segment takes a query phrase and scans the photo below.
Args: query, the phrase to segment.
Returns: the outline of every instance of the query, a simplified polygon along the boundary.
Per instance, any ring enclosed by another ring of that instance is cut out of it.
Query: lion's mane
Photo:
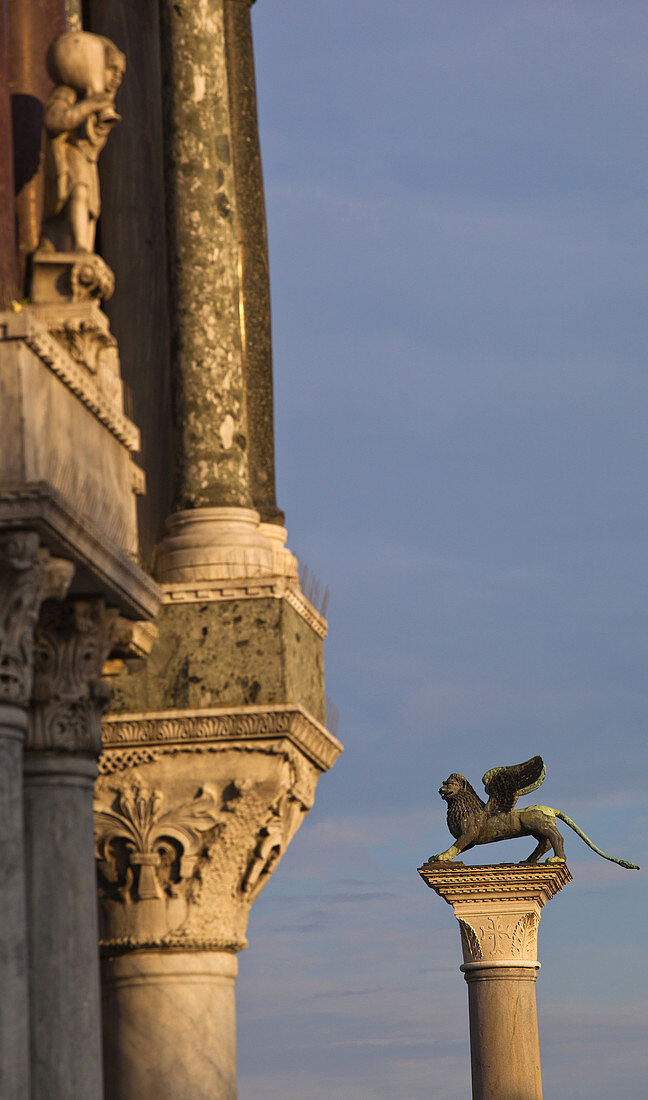
[[[457,778],[462,778],[464,785],[464,789],[458,792],[449,799],[447,805],[447,824],[451,835],[457,839],[464,833],[466,824],[484,809],[485,804],[465,777],[456,775]]]

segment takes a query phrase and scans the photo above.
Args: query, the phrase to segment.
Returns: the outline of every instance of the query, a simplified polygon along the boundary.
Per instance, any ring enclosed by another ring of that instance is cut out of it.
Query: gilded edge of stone
[[[152,746],[166,744],[185,745],[209,742],[224,743],[286,737],[323,771],[329,770],[343,749],[339,740],[297,703],[293,705],[257,706],[230,708],[203,708],[158,712],[109,715],[103,721],[103,753],[132,746]]]
[[[162,585],[164,603],[172,604],[194,602],[213,602],[236,599],[248,599],[268,597],[286,600],[290,605],[322,640],[326,637],[328,625],[326,620],[298,589],[285,578],[274,576],[267,576],[236,578],[219,581],[197,581],[177,583],[168,583]]]
[[[30,315],[27,308],[18,313],[6,312],[0,315],[0,328],[3,338],[9,340],[22,340],[26,345],[79,399],[97,418],[132,454],[140,450],[140,431],[120,410],[109,404],[99,390],[85,375],[82,369],[40,322]]]
[[[532,865],[512,864],[469,866],[447,862],[443,864],[426,864],[419,868],[418,872],[425,883],[449,904],[464,903],[484,899],[522,901],[535,900],[542,906],[573,879],[566,863],[538,864]]]

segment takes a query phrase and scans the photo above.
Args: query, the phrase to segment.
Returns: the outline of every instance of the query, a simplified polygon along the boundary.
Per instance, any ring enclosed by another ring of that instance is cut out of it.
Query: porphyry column
[[[28,530],[0,535],[0,846],[2,853],[0,864],[0,893],[2,909],[0,924],[0,955],[3,973],[0,985],[0,1095],[7,1100],[22,1100],[30,1094],[26,915],[25,908],[25,865],[23,828],[23,751],[33,672],[34,629],[43,597],[54,594],[52,562],[47,551],[40,548],[37,534]],[[58,574],[61,587],[65,589],[71,580],[72,566],[63,562]]]
[[[101,1051],[98,932],[93,843],[93,785],[97,770],[96,759],[101,745],[101,718],[109,693],[99,678],[116,630],[118,611],[106,609],[102,598],[45,605],[36,632],[34,694],[25,758],[25,802],[32,1072],[32,1100],[47,1100],[55,1096],[73,1100],[95,1100],[103,1095]]]
[[[473,1100],[542,1100],[542,1090],[535,985],[540,964],[537,959],[537,934],[541,908],[572,878],[564,863],[494,865],[470,867],[454,863],[431,862],[418,869],[426,884],[452,906],[460,926],[464,962],[461,968],[468,986]]]

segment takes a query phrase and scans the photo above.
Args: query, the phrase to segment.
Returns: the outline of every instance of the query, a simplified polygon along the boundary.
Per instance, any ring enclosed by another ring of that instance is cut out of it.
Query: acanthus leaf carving
[[[0,702],[27,707],[32,690],[34,651],[34,632],[42,601],[49,597],[60,599],[64,597],[70,584],[74,568],[70,562],[52,557],[46,549],[40,547],[37,532],[19,530],[0,535]]]
[[[101,747],[101,716],[110,699],[111,691],[101,678],[101,671],[111,647],[118,619],[118,611],[106,607],[102,598],[45,605],[35,632],[33,701],[27,747],[31,751],[49,751],[54,750],[98,754]]]
[[[110,806],[98,804],[95,811],[96,854],[100,885],[99,889],[103,922],[111,940],[128,935],[137,939],[142,935],[163,937],[178,930],[185,921],[189,904],[196,901],[200,886],[199,864],[223,829],[215,797],[209,788],[201,786],[191,798],[166,808],[164,796],[159,790],[148,788],[135,776],[132,781],[121,788],[113,788],[114,799]]]

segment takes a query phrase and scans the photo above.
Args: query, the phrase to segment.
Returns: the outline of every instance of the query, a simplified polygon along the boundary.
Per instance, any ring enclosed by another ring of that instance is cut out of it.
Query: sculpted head
[[[60,36],[52,43],[47,56],[48,73],[55,84],[70,87],[80,96],[108,94],[114,96],[121,82],[126,66],[125,56],[110,40],[105,37],[82,31],[71,31]]]
[[[438,792],[443,799],[447,801],[457,795],[462,793],[468,789],[468,784],[466,779],[463,775],[456,773],[452,773],[442,784]]]

